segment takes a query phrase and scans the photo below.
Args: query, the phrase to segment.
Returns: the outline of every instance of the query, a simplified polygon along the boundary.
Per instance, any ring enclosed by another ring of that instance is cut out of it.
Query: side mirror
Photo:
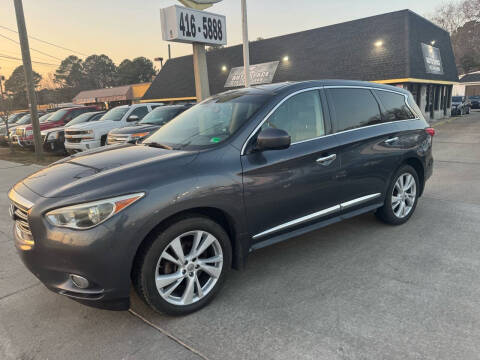
[[[136,115],[131,115],[127,118],[127,122],[134,122],[139,120],[139,117]]]
[[[259,133],[257,139],[255,150],[263,151],[264,150],[276,150],[285,149],[289,147],[291,143],[291,138],[289,134],[285,131],[280,129],[272,128],[266,128]]]

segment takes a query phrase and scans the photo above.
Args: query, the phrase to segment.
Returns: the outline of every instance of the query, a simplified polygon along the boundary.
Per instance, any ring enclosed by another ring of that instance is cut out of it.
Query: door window
[[[381,116],[379,107],[377,102],[370,90],[366,89],[348,88],[335,88],[328,90],[329,95],[329,99],[332,103],[335,113],[335,122],[334,127],[336,132],[344,131],[374,124],[381,123]]]
[[[386,91],[376,90],[376,93],[380,100],[383,106],[385,111],[384,116],[386,121],[391,121],[411,119],[416,118],[408,107],[405,102],[405,97],[402,95]]]
[[[291,137],[291,142],[293,143],[305,140],[316,138],[325,134],[324,122],[322,108],[318,91],[314,90],[301,93],[290,98],[280,105],[270,117],[263,124],[262,129],[269,127],[281,129],[287,132]]]
[[[139,119],[142,119],[148,112],[148,110],[146,106],[141,106],[143,107],[139,107],[135,109],[134,109],[130,115],[134,115],[138,116]]]

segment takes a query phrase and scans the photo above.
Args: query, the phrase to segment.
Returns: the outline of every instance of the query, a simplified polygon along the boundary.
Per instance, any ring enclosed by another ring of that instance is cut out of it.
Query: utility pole
[[[206,57],[206,52],[204,44],[194,42],[192,45],[193,47],[193,57],[194,73],[196,93],[197,102],[200,102],[210,96],[209,84]]]
[[[33,82],[33,75],[31,59],[28,38],[25,22],[22,0],[14,0],[18,31],[21,48],[23,62],[23,66],[25,74],[27,93],[30,106],[31,117],[32,123],[36,157],[39,161],[42,157],[42,147],[40,129],[38,115],[37,100],[35,90],[35,86]]]
[[[244,71],[245,87],[250,87],[250,73],[249,68],[250,64],[249,53],[248,30],[247,21],[247,9],[246,0],[241,0],[242,22],[243,49]]]

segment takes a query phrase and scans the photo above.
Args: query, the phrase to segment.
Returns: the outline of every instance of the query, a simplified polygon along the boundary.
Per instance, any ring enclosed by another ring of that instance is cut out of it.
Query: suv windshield
[[[144,144],[153,143],[165,145],[177,149],[198,149],[214,145],[226,140],[232,135],[264,104],[271,98],[271,95],[261,94],[251,94],[241,90],[237,90],[211,97],[182,113],[162,127],[146,140]]]
[[[64,116],[65,114],[69,112],[69,109],[60,109],[62,110],[58,110],[51,115],[51,117],[49,117],[47,121],[49,122],[53,122],[61,120]]]
[[[20,120],[15,123],[15,125],[19,125],[26,124],[30,122],[31,115],[29,114],[24,115],[21,119],[20,117]]]
[[[117,107],[119,108],[115,108],[109,111],[98,120],[102,121],[105,120],[120,121],[128,110],[130,108],[126,107]]]
[[[146,124],[163,125],[170,121],[173,118],[185,108],[182,107],[158,107],[146,115],[138,124]]]
[[[39,117],[39,122],[46,122],[50,117],[51,115],[52,117],[52,113],[48,113],[46,114],[45,114]]]
[[[93,116],[91,111],[86,113],[84,113],[76,117],[72,120],[68,122],[66,126],[70,126],[75,124],[82,123],[87,121]]]

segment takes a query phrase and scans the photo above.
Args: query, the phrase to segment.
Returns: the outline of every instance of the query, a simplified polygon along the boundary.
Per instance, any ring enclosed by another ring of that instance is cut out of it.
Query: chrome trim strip
[[[335,205],[335,206],[307,215],[285,223],[279,225],[262,232],[253,236],[254,239],[280,230],[294,225],[300,224],[300,223],[312,220],[316,218],[324,216],[340,210],[340,205]]]
[[[411,110],[414,115],[418,115],[410,106],[408,103],[408,97],[407,95],[397,91],[387,89],[383,89],[375,87],[359,86],[343,86],[339,85],[337,86],[332,85],[326,86],[314,87],[300,90],[289,95],[283,99],[273,108],[255,128],[248,137],[242,146],[240,156],[245,155],[245,149],[249,141],[263,124],[278,107],[285,101],[291,97],[300,93],[313,90],[318,90],[324,88],[358,88],[372,90],[377,90],[389,92],[397,94],[404,96],[407,107]],[[411,119],[399,120],[364,126],[358,128],[346,130],[313,138],[291,143],[291,146],[297,144],[315,140],[322,138],[344,133],[353,131],[357,131],[362,129],[371,127],[378,126],[407,121],[421,120],[420,116]]]
[[[26,199],[20,195],[12,188],[9,192],[8,195],[9,199],[15,203],[16,203],[21,206],[27,210],[31,208],[34,204],[34,203]]]
[[[376,193],[357,198],[322,210],[287,222],[266,230],[253,236],[253,239],[255,239],[277,231],[305,222],[313,220],[317,218],[325,216],[348,208],[379,197],[382,193]]]
[[[382,194],[380,193],[375,193],[351,200],[340,204],[341,210],[354,206],[367,201],[371,200],[380,196]]]

